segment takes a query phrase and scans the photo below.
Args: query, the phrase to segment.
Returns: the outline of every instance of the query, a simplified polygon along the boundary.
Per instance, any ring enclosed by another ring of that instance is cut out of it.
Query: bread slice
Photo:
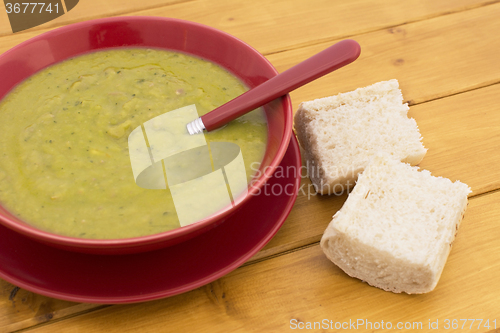
[[[415,120],[407,117],[408,105],[404,103],[397,79],[374,84],[354,91],[302,103],[297,110],[295,117],[295,130],[304,152],[308,173],[317,191],[322,194],[338,193],[348,191],[353,187],[359,173],[363,171],[369,161],[376,153],[380,151],[390,154],[401,161],[416,165],[422,160],[426,152],[421,142],[421,136],[418,130]]]
[[[470,192],[469,186],[459,182],[452,183],[449,179],[433,176],[427,171],[418,171],[418,167],[414,167],[396,160],[387,155],[376,155],[359,178],[356,185],[343,206],[333,217],[321,240],[321,246],[327,257],[349,275],[360,279],[371,285],[387,291],[413,293],[425,293],[434,289],[439,279],[467,205],[467,196]]]

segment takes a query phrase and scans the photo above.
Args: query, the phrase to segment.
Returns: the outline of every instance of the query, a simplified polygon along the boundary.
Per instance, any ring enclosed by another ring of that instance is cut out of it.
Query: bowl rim
[[[134,303],[154,300],[181,294],[200,287],[217,279],[229,273],[237,268],[250,259],[272,239],[282,226],[291,211],[296,200],[301,181],[300,175],[295,174],[282,178],[288,178],[287,184],[293,184],[294,190],[291,195],[287,194],[278,198],[273,195],[269,196],[265,192],[255,197],[264,196],[272,206],[278,199],[281,209],[275,212],[275,218],[264,217],[267,221],[265,227],[264,236],[256,229],[249,229],[260,234],[258,238],[250,237],[251,241],[246,247],[239,242],[234,243],[231,253],[236,255],[233,260],[228,261],[224,259],[227,264],[220,265],[217,269],[210,270],[212,273],[202,274],[195,278],[188,274],[188,280],[171,287],[160,287],[153,291],[122,294],[117,295],[112,293],[105,296],[103,295],[89,294],[84,291],[76,292],[65,291],[60,289],[58,284],[51,283],[52,279],[45,275],[37,279],[38,283],[28,280],[22,276],[31,276],[35,273],[25,269],[21,266],[13,270],[21,272],[20,276],[12,273],[13,269],[9,267],[4,267],[0,266],[0,278],[24,289],[47,296],[75,302],[99,303],[108,304],[119,304]],[[106,255],[95,258],[95,256],[83,253],[71,253],[71,251],[62,251],[40,243],[13,231],[13,236],[20,239],[25,248],[31,245],[36,246],[35,257],[40,258],[48,254],[53,257],[49,262],[49,273],[55,262],[70,259],[70,263],[66,262],[62,265],[66,265],[63,269],[65,277],[69,275],[77,276],[78,274],[66,273],[72,271],[71,267],[78,264],[79,260],[91,258],[94,263],[97,259],[97,265],[91,264],[92,268],[98,267],[103,264],[102,259],[105,263],[111,257]],[[145,261],[147,265],[156,267],[155,263],[162,262],[163,257],[170,257],[171,248],[165,248],[157,251],[143,253],[139,253],[131,257],[117,258],[118,261],[113,260],[112,263],[118,265],[109,270],[112,272],[118,267],[128,267],[129,269],[136,270],[140,267],[136,263]],[[288,151],[284,158],[289,154],[288,164],[279,163],[281,167],[288,166],[301,167],[300,149],[296,137],[292,135]],[[218,241],[221,234],[224,240],[232,234],[216,228],[207,232],[208,236],[205,234],[199,237],[212,240],[214,236]],[[149,279],[141,274],[145,278],[135,279],[130,279],[130,276],[125,276],[128,285],[136,285]],[[244,239],[248,238],[248,234],[244,232],[242,234],[239,227],[236,227],[240,239]],[[11,240],[11,236],[5,236],[0,230],[0,240],[7,238]],[[114,274],[113,276],[107,275],[104,279],[109,280],[119,275]],[[19,259],[16,250],[15,259],[7,254],[9,260]],[[185,244],[181,243],[172,247],[178,247],[185,248]],[[193,239],[186,242],[192,244],[198,241]],[[0,261],[2,258],[1,242],[0,242]],[[38,249],[49,252],[39,254]],[[255,202],[249,202],[249,206],[255,205]],[[153,264],[147,259],[154,258]],[[187,251],[194,247],[188,245]],[[227,225],[221,225],[221,228],[227,228]],[[59,268],[56,264],[56,276]],[[159,276],[164,277],[168,275],[164,273]],[[252,209],[247,213],[252,215]],[[34,251],[20,251],[25,253]],[[10,232],[12,230],[8,229],[4,231]],[[87,262],[86,269],[89,269]],[[246,206],[242,208],[248,210]],[[16,239],[13,244],[17,244]],[[99,282],[94,280],[94,284]],[[88,281],[91,285],[93,281]],[[54,254],[57,256],[54,260]],[[29,263],[29,254],[27,259]],[[42,261],[37,259],[36,262]]]
[[[127,238],[105,239],[92,239],[80,238],[56,234],[51,232],[42,230],[23,221],[18,221],[7,216],[1,210],[8,212],[2,205],[0,212],[0,223],[5,226],[22,234],[43,242],[71,248],[94,249],[113,249],[142,247],[182,236],[206,227],[225,218],[247,202],[260,191],[262,187],[269,179],[279,165],[288,147],[292,135],[293,117],[293,111],[290,97],[288,93],[280,99],[285,114],[284,133],[281,139],[279,148],[269,164],[257,179],[250,184],[247,195],[232,208],[222,210],[208,217],[186,226],[154,234]],[[151,16],[122,16],[116,17],[94,19],[71,24],[45,32],[16,45],[0,55],[0,59],[33,43],[59,34],[87,28],[91,26],[116,22],[139,22],[143,21],[165,23],[172,22],[177,24],[189,26],[212,32],[235,43],[244,48],[250,53],[261,61],[263,66],[267,66],[274,75],[279,74],[269,60],[253,47],[235,36],[218,29],[200,23],[174,18]],[[200,56],[187,52],[185,53],[200,57]],[[1,99],[10,93],[10,89]],[[58,60],[50,65],[62,61]]]

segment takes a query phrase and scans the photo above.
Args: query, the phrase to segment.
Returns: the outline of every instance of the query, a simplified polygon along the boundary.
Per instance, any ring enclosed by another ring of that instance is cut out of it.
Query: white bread
[[[295,115],[295,130],[301,145],[304,150],[308,173],[317,191],[322,194],[343,192],[352,188],[359,173],[363,171],[369,161],[376,153],[380,151],[390,154],[401,161],[415,165],[422,160],[426,152],[421,142],[421,136],[418,130],[415,120],[407,117],[408,105],[404,103],[397,79],[374,84],[370,86],[334,96],[301,103]]]
[[[376,155],[359,178],[356,185],[343,206],[333,217],[321,240],[321,246],[327,257],[349,275],[360,279],[371,285],[387,291],[413,293],[425,293],[434,289],[439,279],[467,205],[467,196],[470,192],[469,186],[459,182],[452,183],[449,179],[433,176],[428,172],[398,161],[387,155]]]

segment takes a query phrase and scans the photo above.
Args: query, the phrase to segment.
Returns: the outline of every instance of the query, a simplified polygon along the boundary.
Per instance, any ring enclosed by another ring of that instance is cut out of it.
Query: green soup
[[[73,58],[48,68],[29,78],[13,90],[0,104],[0,201],[3,206],[21,219],[40,229],[63,235],[83,238],[104,239],[135,237],[167,231],[180,226],[170,191],[145,189],[136,184],[131,166],[127,139],[132,131],[154,117],[194,103],[200,116],[243,93],[247,89],[237,78],[213,63],[181,53],[147,49],[122,49],[98,52]],[[240,147],[249,180],[252,175],[251,163],[262,161],[267,141],[267,125],[263,109],[258,109],[230,123],[222,129],[205,134],[207,142],[232,142]]]

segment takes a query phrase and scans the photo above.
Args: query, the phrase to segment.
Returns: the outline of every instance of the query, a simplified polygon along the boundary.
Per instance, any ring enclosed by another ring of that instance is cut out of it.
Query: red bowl
[[[222,66],[238,77],[250,88],[255,87],[278,73],[263,55],[244,42],[224,32],[199,24],[182,20],[156,17],[118,17],[93,20],[70,25],[44,33],[18,45],[0,56],[0,99],[26,78],[48,66],[74,56],[103,49],[126,47],[152,47],[180,51],[206,59]],[[288,95],[264,106],[268,122],[268,141],[265,155],[260,168],[260,177],[253,182],[245,198],[231,208],[192,224],[166,232],[140,237],[120,239],[86,239],[63,236],[40,230],[20,220],[0,206],[0,223],[7,227],[31,238],[59,248],[81,252],[103,254],[121,254],[147,251],[177,244],[200,234],[221,223],[252,198],[269,179],[285,154],[292,132],[293,113],[290,99]]]

